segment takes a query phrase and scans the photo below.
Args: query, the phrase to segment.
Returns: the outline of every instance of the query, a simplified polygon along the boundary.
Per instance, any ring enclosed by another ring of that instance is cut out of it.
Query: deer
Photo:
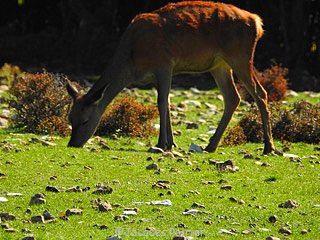
[[[215,132],[204,150],[208,152],[214,152],[217,148],[224,132],[241,100],[234,81],[233,74],[241,81],[256,103],[261,115],[263,126],[264,147],[263,154],[270,154],[275,150],[270,125],[270,113],[268,107],[268,97],[265,90],[259,82],[254,70],[253,62],[255,49],[258,41],[264,34],[262,19],[257,15],[228,4],[205,1],[185,1],[177,3],[171,3],[153,12],[140,14],[135,17],[124,32],[110,64],[106,68],[104,72],[86,94],[81,95],[70,81],[66,84],[67,90],[73,101],[68,117],[72,127],[71,136],[68,147],[82,147],[95,132],[104,111],[111,102],[123,88],[136,83],[152,82],[157,90],[157,104],[160,120],[160,125],[158,141],[156,147],[169,151],[175,146],[170,118],[169,93],[173,76],[180,73],[199,73],[210,72],[223,96],[224,104],[223,115]]]

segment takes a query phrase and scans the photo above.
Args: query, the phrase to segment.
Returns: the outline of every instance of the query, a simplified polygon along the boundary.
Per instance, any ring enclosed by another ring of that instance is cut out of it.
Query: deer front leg
[[[158,96],[157,101],[158,109],[160,117],[160,130],[158,142],[157,147],[158,147],[165,150],[172,147],[173,143],[172,131],[171,126],[170,115],[168,104],[169,100],[168,102],[169,93],[171,85],[171,73],[168,71],[160,71],[156,73],[157,84],[157,88]]]
[[[166,122],[167,126],[167,149],[170,150],[171,150],[173,146],[176,147],[178,146],[174,143],[172,129],[171,120],[170,107],[168,107],[167,114],[167,124]]]

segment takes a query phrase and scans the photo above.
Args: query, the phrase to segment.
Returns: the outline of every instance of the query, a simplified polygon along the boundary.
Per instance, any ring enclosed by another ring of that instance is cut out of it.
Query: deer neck
[[[103,113],[105,109],[110,103],[118,94],[124,88],[132,83],[134,79],[130,68],[131,67],[118,65],[118,67],[109,69],[105,72],[101,78],[93,87],[93,88],[97,89],[101,88],[105,88],[102,98],[99,102],[98,107],[98,108],[102,114]]]

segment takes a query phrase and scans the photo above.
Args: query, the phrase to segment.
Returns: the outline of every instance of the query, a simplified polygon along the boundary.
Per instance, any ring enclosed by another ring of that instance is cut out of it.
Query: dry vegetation
[[[269,102],[273,102],[282,100],[286,97],[287,87],[288,85],[286,77],[288,73],[288,69],[283,67],[280,65],[275,65],[269,68],[268,68],[261,72],[255,71],[259,81],[268,93],[268,98]],[[249,93],[246,90],[240,82],[237,86],[240,93],[243,99],[250,102],[253,102],[253,100]]]
[[[99,127],[97,131],[97,135],[110,135],[115,134],[119,136],[142,137],[147,137],[156,132],[152,125],[152,121],[158,116],[158,112],[156,107],[154,106],[143,105],[131,97],[122,97],[124,98],[117,99],[111,107],[103,116]]]
[[[283,141],[312,143],[316,144],[320,143],[320,104],[312,104],[306,101],[301,101],[295,103],[288,109],[278,104],[272,105],[272,114],[271,118],[272,130],[274,138]],[[229,145],[233,145],[242,144],[246,142],[262,142],[263,136],[261,118],[259,113],[256,107],[254,107],[244,115],[237,125],[229,130],[224,140],[224,144]]]
[[[23,76],[19,77],[14,81],[10,90],[12,97],[9,104],[15,113],[11,120],[13,126],[23,128],[26,132],[44,134],[58,134],[64,136],[70,132],[67,121],[67,113],[68,107],[71,101],[65,89],[65,85],[66,77],[62,75],[46,73],[42,73],[34,74],[28,73]]]

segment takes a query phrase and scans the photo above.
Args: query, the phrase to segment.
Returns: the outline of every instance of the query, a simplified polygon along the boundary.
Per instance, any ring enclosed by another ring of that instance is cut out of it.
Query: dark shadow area
[[[152,11],[164,5],[169,1],[161,0],[157,1],[145,0],[89,0],[1,0],[0,5],[0,65],[6,62],[16,64],[29,71],[38,71],[45,67],[48,71],[60,72],[79,77],[89,75],[99,75],[103,70],[112,56],[122,34],[133,17],[139,13]],[[315,0],[273,0],[267,1],[259,0],[253,1],[225,0],[224,3],[231,3],[239,7],[258,14],[264,19],[265,34],[259,43],[256,54],[256,65],[258,69],[264,69],[275,63],[280,63],[289,69],[290,87],[297,90],[307,90],[320,91],[320,3]],[[206,81],[211,75],[205,75],[204,79],[197,77],[193,78],[182,76],[175,79],[175,86],[207,88],[214,86],[213,81]]]

